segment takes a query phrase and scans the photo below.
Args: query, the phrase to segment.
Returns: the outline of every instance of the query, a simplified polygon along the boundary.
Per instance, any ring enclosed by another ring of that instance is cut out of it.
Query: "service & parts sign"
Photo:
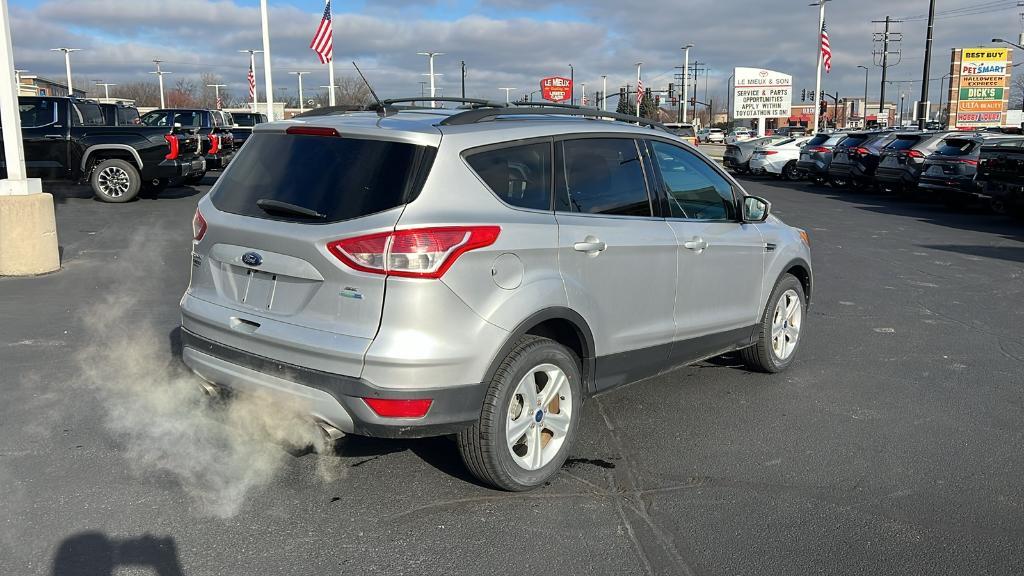
[[[790,117],[792,104],[792,77],[777,71],[755,68],[736,67],[734,73],[735,82],[732,115],[734,119],[746,119]]]

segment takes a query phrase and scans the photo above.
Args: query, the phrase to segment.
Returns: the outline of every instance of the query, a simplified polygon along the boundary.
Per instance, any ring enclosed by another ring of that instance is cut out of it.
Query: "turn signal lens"
[[[363,400],[367,405],[376,415],[386,418],[421,418],[426,415],[432,403],[432,399],[397,399],[363,398]]]
[[[809,235],[805,230],[801,229],[798,231],[800,237],[802,241],[806,246],[810,247],[810,242]]]
[[[438,279],[443,276],[460,255],[471,250],[492,245],[497,239],[501,229],[496,226],[475,226],[471,227],[446,227],[409,229],[344,239],[331,242],[326,246],[329,252],[351,268],[370,273],[401,277]]]
[[[195,242],[201,241],[207,230],[207,223],[199,210],[197,209],[194,216],[192,224]]]
[[[179,154],[179,141],[176,135],[172,134],[165,134],[164,137],[168,144],[169,148],[169,152],[165,156],[165,160],[173,160],[177,158]]]

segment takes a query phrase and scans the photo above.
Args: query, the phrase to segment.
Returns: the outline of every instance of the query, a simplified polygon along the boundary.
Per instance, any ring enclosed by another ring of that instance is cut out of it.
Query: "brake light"
[[[817,146],[810,149],[809,152],[814,153],[828,153],[829,149],[821,146]]]
[[[978,160],[968,159],[961,159],[957,161],[959,162],[974,166],[978,166],[979,163]]]
[[[869,155],[870,153],[871,152],[867,149],[863,147],[857,147],[854,152],[857,154],[862,155]]]
[[[212,133],[209,135],[210,147],[208,154],[217,154],[219,150],[220,146],[220,137],[217,135]]]
[[[197,208],[193,220],[192,225],[194,236],[194,241],[198,242],[202,240],[207,230],[207,223],[199,210]]]
[[[335,128],[308,126],[293,126],[286,129],[286,134],[293,135],[303,135],[322,136],[339,137],[340,135]]]
[[[165,134],[164,137],[168,144],[169,148],[169,152],[165,155],[165,159],[169,160],[173,160],[177,158],[179,154],[179,141],[176,135],[170,134]]]
[[[761,153],[767,156],[768,155],[773,155],[778,153],[778,151],[774,150],[766,150]]]
[[[363,400],[372,411],[378,416],[388,418],[420,418],[426,415],[432,403],[432,399],[397,399],[363,398]]]
[[[400,230],[338,240],[327,244],[328,251],[345,264],[353,269],[369,273],[403,277],[436,279],[442,277],[460,255],[471,250],[488,246],[495,242],[500,232],[499,226],[473,226],[469,227],[443,227]]]
[[[924,158],[925,156],[920,150],[912,149],[907,154],[909,157],[914,158]]]

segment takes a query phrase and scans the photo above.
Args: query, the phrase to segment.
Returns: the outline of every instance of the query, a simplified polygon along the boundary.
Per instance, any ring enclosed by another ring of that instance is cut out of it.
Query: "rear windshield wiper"
[[[256,205],[263,210],[267,212],[277,212],[319,219],[326,219],[327,215],[316,211],[312,209],[277,200],[264,198],[257,200]]]

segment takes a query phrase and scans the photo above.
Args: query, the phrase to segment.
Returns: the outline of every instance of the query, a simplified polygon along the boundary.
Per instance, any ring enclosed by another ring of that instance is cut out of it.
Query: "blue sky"
[[[635,79],[635,62],[643,61],[647,85],[664,89],[683,58],[679,45],[692,42],[691,59],[708,63],[708,97],[725,101],[726,81],[734,66],[770,67],[793,75],[798,89],[813,86],[817,15],[806,0],[649,0],[641,4],[620,0],[553,0],[542,3],[525,0],[437,0],[412,4],[393,0],[334,3],[337,64],[348,75],[347,61],[356,59],[385,96],[418,94],[426,61],[416,51],[437,49],[448,53],[437,61],[441,87],[451,96],[457,88],[459,60],[465,60],[470,71],[467,84],[469,95],[503,99],[499,86],[515,86],[520,95],[536,89],[541,76],[568,73],[568,63],[575,65],[577,84],[586,83],[588,92],[597,89],[602,74],[608,74],[610,90]],[[247,58],[236,50],[260,45],[257,0],[11,0],[16,64],[40,75],[63,77],[63,60],[47,48],[69,44],[86,49],[74,55],[75,74],[115,82],[147,80],[152,58],[162,58],[178,78],[216,72],[235,94],[243,93]],[[878,93],[879,69],[872,65],[872,20],[927,13],[927,0],[833,0],[828,5],[835,69],[826,78],[825,89],[848,97],[864,93],[864,73],[857,65],[871,65],[869,93]],[[931,76],[936,80],[948,71],[950,47],[986,45],[991,37],[1017,38],[1022,26],[1015,0],[941,0]],[[294,82],[288,71],[310,70],[309,85],[326,84],[326,72],[306,46],[324,5],[318,0],[271,0],[274,83],[288,87]],[[918,91],[923,59],[924,21],[903,22],[903,61],[889,72],[890,79],[907,82],[886,88],[889,93]],[[938,81],[934,83],[932,100],[938,101]]]

